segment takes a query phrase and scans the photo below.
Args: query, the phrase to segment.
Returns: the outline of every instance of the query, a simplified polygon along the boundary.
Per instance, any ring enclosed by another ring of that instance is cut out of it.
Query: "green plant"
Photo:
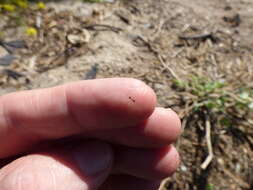
[[[40,9],[44,9],[46,7],[44,3],[40,1],[30,0],[0,0],[0,11],[3,10],[8,12],[12,12],[20,9],[24,9],[30,7],[30,3],[35,3],[35,6],[36,10]]]
[[[182,92],[186,92],[191,95],[187,103],[191,108],[190,112],[196,113],[199,112],[206,111],[210,114],[214,116],[214,118],[218,118],[218,122],[222,125],[226,126],[230,126],[232,122],[228,116],[231,115],[231,110],[235,111],[235,113],[247,113],[253,110],[253,89],[243,89],[231,88],[231,86],[222,81],[215,81],[205,77],[197,76],[190,76],[187,81],[181,80],[174,80],[173,83],[176,88]]]
[[[205,189],[208,190],[214,190],[214,185],[212,184],[207,184]]]
[[[18,8],[27,8],[28,6],[28,1],[26,0],[0,0],[0,8],[6,11],[13,11],[17,9]]]

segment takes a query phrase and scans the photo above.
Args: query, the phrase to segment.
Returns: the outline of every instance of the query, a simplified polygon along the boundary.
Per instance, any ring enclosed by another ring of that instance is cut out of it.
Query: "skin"
[[[180,136],[181,124],[177,114],[170,109],[156,107],[156,96],[152,89],[139,80],[127,78],[113,78],[82,81],[51,88],[20,92],[5,95],[0,97],[0,184],[1,190],[38,190],[42,189],[77,190],[133,190],[138,189],[153,190],[158,189],[160,181],[175,172],[179,164],[179,156],[172,144]]]

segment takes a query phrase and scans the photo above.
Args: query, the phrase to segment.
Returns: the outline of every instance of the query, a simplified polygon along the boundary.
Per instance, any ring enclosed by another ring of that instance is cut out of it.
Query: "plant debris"
[[[88,31],[84,29],[80,30],[76,29],[77,30],[72,31],[68,34],[67,35],[67,39],[71,44],[77,46],[75,45],[79,45],[84,44],[89,42],[91,37]]]
[[[179,36],[179,39],[184,40],[200,40],[204,41],[208,39],[209,39],[213,42],[217,42],[218,41],[217,37],[215,37],[213,33],[206,33],[202,34],[189,36]]]
[[[8,42],[0,40],[0,46],[1,46],[7,50],[10,54],[15,53],[13,52],[17,49],[23,49],[27,48],[27,45],[24,40],[20,40],[10,41]]]
[[[241,21],[242,23],[241,18],[239,14],[236,14],[231,17],[227,16],[225,16],[223,18],[223,20],[228,23],[233,27],[238,27],[241,23]]]
[[[1,57],[0,58],[0,65],[7,66],[11,64],[16,58],[14,55],[8,54],[6,55],[5,55]]]
[[[86,80],[95,79],[98,71],[98,65],[96,64],[92,66],[90,70],[86,73],[84,79]]]

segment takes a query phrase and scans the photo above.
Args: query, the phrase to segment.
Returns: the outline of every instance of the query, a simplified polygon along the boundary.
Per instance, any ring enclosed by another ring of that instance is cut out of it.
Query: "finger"
[[[181,124],[180,120],[178,116],[175,112],[170,109],[156,108],[150,117],[145,121],[139,124],[135,127],[122,128],[118,129],[109,129],[91,133],[90,136],[105,140],[111,142],[128,146],[137,147],[147,147],[147,148],[164,146],[172,143],[176,141],[181,132]]]
[[[115,79],[104,79],[85,81],[73,83],[66,85],[52,88],[11,94],[0,97],[0,158],[12,155],[26,149],[39,141],[47,139],[55,139],[77,134],[81,134],[85,135],[86,132],[108,128],[118,128],[135,125],[139,122],[145,119],[153,112],[156,100],[154,92],[144,83],[134,79],[119,78]]]
[[[181,124],[180,120],[178,116],[175,112],[170,109],[156,108],[150,117],[145,121],[141,123],[134,127],[120,128],[101,130],[89,132],[87,134],[88,137],[104,140],[111,143],[129,146],[131,147],[148,148],[157,148],[161,147],[166,146],[176,141],[181,132]],[[75,137],[71,138],[69,137],[67,138],[49,142],[47,146],[52,146],[52,144],[62,144],[62,145],[70,143],[80,137]]]
[[[159,181],[150,181],[142,179],[137,178],[132,176],[124,175],[111,175],[106,181],[99,189],[100,190],[158,190],[160,183]]]
[[[112,151],[109,145],[99,142],[88,142],[80,146],[56,151],[56,153],[51,152],[31,155],[24,157],[22,157],[12,162],[0,170],[0,182],[1,190],[24,190],[47,189],[74,190],[95,190],[103,183],[110,173],[113,160]]]
[[[178,167],[180,162],[179,154],[173,146],[168,146],[168,147],[157,149],[135,149],[131,148],[123,147],[116,148],[115,155],[115,161],[114,172],[126,174],[138,177],[139,178],[143,178],[153,180],[155,179],[160,180],[172,175]]]

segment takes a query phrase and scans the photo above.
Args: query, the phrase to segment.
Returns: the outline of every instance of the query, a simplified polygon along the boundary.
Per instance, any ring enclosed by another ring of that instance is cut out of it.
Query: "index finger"
[[[89,131],[110,128],[116,128],[132,126],[148,118],[154,110],[156,99],[154,92],[149,87],[139,80],[124,78],[116,78],[112,79],[101,79],[77,82],[61,86],[51,88],[8,94],[0,97],[0,158],[6,157],[23,151],[37,143],[43,140],[57,139],[78,134],[84,134]]]

